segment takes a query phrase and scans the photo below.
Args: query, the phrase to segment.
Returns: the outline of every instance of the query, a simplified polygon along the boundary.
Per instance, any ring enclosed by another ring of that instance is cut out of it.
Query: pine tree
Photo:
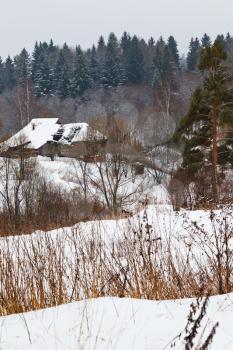
[[[59,53],[56,64],[54,74],[54,88],[55,92],[59,97],[64,98],[68,96],[69,96],[70,90],[70,73],[69,68],[66,62],[63,50],[62,48]]]
[[[201,44],[202,48],[206,48],[211,46],[211,40],[209,36],[205,33],[202,38],[201,40]]]
[[[216,204],[219,199],[218,187],[219,183],[219,166],[229,165],[233,166],[233,140],[229,133],[229,127],[233,127],[233,89],[231,88],[232,78],[228,73],[222,62],[226,60],[226,55],[221,42],[215,41],[211,47],[203,48],[200,53],[200,59],[199,68],[201,72],[205,73],[203,85],[195,91],[192,97],[188,113],[182,120],[176,132],[176,138],[183,138],[184,142],[183,163],[182,168],[188,179],[195,182],[206,181],[212,184],[211,191],[211,198]],[[200,180],[200,174],[202,174],[202,178]],[[208,180],[210,175],[212,180]]]
[[[5,62],[4,69],[4,75],[5,85],[6,89],[12,90],[16,84],[15,69],[12,59],[8,56]]]
[[[90,73],[82,50],[80,46],[78,46],[77,48],[76,46],[76,51],[74,64],[71,85],[72,95],[73,97],[82,96],[85,90],[86,90],[91,87],[92,83]]]
[[[125,73],[121,62],[119,45],[116,37],[114,33],[111,33],[108,40],[105,58],[104,72],[104,76],[102,78],[102,83],[104,87],[114,87],[125,84],[126,78]]]
[[[189,47],[189,51],[187,57],[187,69],[191,71],[195,71],[197,69],[197,65],[199,56],[200,48],[200,44],[198,38],[194,39],[192,37]]]

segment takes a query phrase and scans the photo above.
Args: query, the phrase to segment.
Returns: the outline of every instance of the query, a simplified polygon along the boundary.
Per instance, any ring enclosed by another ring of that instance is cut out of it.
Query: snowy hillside
[[[139,176],[125,176],[120,190],[125,193],[135,191],[137,196],[131,205],[132,216],[126,218],[119,215],[117,219],[99,220],[81,222],[71,227],[64,227],[45,232],[39,230],[27,235],[18,235],[0,239],[0,261],[5,262],[0,265],[0,275],[5,277],[0,280],[0,291],[2,298],[0,305],[1,315],[14,314],[0,317],[0,349],[39,350],[72,349],[89,350],[129,350],[157,350],[170,349],[175,338],[175,349],[184,350],[185,328],[192,300],[186,297],[197,296],[203,284],[214,294],[220,294],[220,287],[229,288],[232,271],[225,273],[226,268],[232,268],[233,228],[232,208],[227,206],[215,211],[203,210],[192,211],[183,209],[178,212],[173,210],[168,193],[163,185],[157,185],[152,175],[146,172]],[[219,323],[210,350],[233,349],[233,337],[232,329],[233,315],[233,293],[223,295],[211,297],[204,317],[195,340],[195,344],[206,339],[215,324]],[[37,161],[40,171],[50,182],[72,191],[79,189],[84,163],[65,158],[52,161],[48,158],[38,157]],[[94,163],[86,164],[90,175],[94,180],[98,175]],[[88,195],[102,199],[101,194],[94,186],[90,186]],[[26,313],[21,310],[36,310]],[[12,307],[12,296],[15,303]]]
[[[93,185],[93,182],[99,182],[100,176],[99,171],[96,164],[86,164],[85,175],[83,169],[84,163],[81,161],[76,161],[69,158],[56,158],[53,162],[48,158],[38,156],[38,164],[42,172],[46,177],[48,179],[66,189],[75,189],[80,188],[80,184],[85,180],[84,175],[88,179],[89,187],[89,195],[93,198],[98,197],[101,201],[103,198],[103,193],[97,187]],[[140,206],[140,202],[143,202],[147,198],[150,204],[170,204],[170,199],[168,193],[163,185],[157,185],[154,178],[149,171],[145,170],[145,174],[138,176],[136,176],[129,170],[119,185],[119,195],[127,196],[129,194],[129,199],[131,198],[125,207],[131,209],[136,206]],[[108,182],[106,178],[106,187],[108,187]],[[103,177],[107,177],[105,173]]]
[[[10,316],[0,318],[1,335],[0,340],[0,347],[5,350],[69,350],[104,350],[155,350],[171,349],[171,342],[185,328],[190,305],[192,300],[162,301],[150,301],[131,299],[107,298],[100,298],[93,300],[73,303],[45,310]],[[200,339],[205,326],[208,320],[208,325],[204,332],[203,340],[215,323],[220,322],[210,350],[233,349],[233,334],[232,330],[233,318],[233,293],[223,296],[211,297],[207,314],[199,331],[197,339]],[[181,340],[177,339],[175,349],[184,349]]]
[[[184,330],[187,323],[187,318],[190,311],[190,304],[195,300],[185,299],[181,300],[161,301],[138,300],[133,298],[115,298],[107,297],[80,301],[32,312],[0,317],[1,334],[0,339],[0,348],[8,350],[58,350],[67,349],[74,350],[78,349],[83,350],[129,350],[157,350],[170,349],[175,337],[175,348],[180,350],[184,349],[183,341],[185,334]],[[0,240],[2,259],[10,250],[14,264],[18,265],[15,270],[21,276],[24,284],[23,270],[25,266],[33,282],[39,272],[38,278],[45,284],[49,275],[63,256],[62,268],[66,274],[65,276],[58,266],[62,279],[66,280],[67,293],[70,294],[71,283],[75,269],[79,268],[81,281],[77,284],[84,287],[82,279],[86,280],[85,268],[89,268],[87,258],[92,262],[92,258],[87,256],[85,265],[76,265],[79,258],[77,251],[80,243],[85,245],[95,239],[97,247],[101,243],[107,265],[109,262],[107,257],[110,252],[113,243],[121,242],[126,245],[143,220],[146,212],[142,211],[131,219],[94,221],[80,224],[72,228],[65,228],[45,233],[37,231],[32,235],[12,237]],[[148,223],[154,228],[155,237],[159,237],[165,246],[161,253],[163,262],[166,258],[167,242],[172,248],[170,254],[175,257],[178,253],[179,258],[190,256],[190,263],[194,270],[206,263],[199,242],[192,241],[190,234],[191,230],[188,226],[191,222],[195,222],[212,235],[210,213],[206,211],[182,211],[177,214],[167,202],[163,202],[161,197],[160,205],[149,206],[146,210]],[[207,314],[202,321],[195,344],[206,339],[214,325],[219,322],[218,327],[211,346],[210,350],[232,349],[233,343],[232,323],[233,319],[233,294],[211,297],[207,310]],[[130,263],[127,256],[121,255],[119,262],[122,268]],[[53,258],[48,256],[53,250]],[[57,163],[50,162],[53,167]],[[158,188],[158,196],[162,189]],[[137,255],[137,247],[133,253]],[[193,245],[190,251],[190,241]],[[181,338],[176,338],[182,332]],[[96,265],[97,270],[102,266]],[[109,267],[114,269],[114,264]],[[142,274],[147,273],[144,269]],[[50,291],[48,286],[48,296]]]

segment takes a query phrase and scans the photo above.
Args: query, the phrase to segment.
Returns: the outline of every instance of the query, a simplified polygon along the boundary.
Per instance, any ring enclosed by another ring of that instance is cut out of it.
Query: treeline
[[[176,77],[180,70],[196,71],[200,48],[211,45],[211,38],[206,34],[200,39],[191,39],[187,57],[181,59],[175,38],[171,35],[166,42],[161,36],[157,42],[151,37],[148,42],[135,36],[131,36],[125,31],[119,41],[114,33],[110,33],[107,43],[101,35],[97,45],[83,52],[79,45],[75,49],[71,48],[65,43],[61,49],[52,42],[36,42],[32,56],[24,49],[12,59],[9,55],[4,62],[0,59],[0,93],[6,90],[11,90],[18,86],[31,86],[36,97],[57,95],[62,98],[70,97],[74,98],[82,96],[87,89],[102,87],[106,88],[124,85],[147,84],[155,87],[168,80],[172,87],[176,88]],[[222,41],[229,56],[230,63],[233,67],[233,38],[229,34],[217,36]]]

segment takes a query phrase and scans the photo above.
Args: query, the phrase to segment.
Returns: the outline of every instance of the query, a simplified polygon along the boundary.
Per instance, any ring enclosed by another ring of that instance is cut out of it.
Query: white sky
[[[101,33],[106,38],[111,30],[120,36],[124,30],[148,39],[152,35],[156,40],[161,35],[167,38],[171,33],[177,39],[181,53],[186,52],[191,36],[201,36],[205,32],[214,37],[219,33],[233,33],[233,0],[0,0],[0,31],[1,35],[0,48],[0,54],[4,59],[8,54],[15,55],[24,47],[31,52],[36,41],[49,41],[51,37],[56,44],[61,45],[65,42],[73,46],[80,44],[84,49],[96,42]]]

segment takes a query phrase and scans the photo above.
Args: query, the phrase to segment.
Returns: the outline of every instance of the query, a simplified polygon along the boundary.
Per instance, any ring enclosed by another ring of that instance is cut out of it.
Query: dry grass
[[[129,297],[156,300],[183,298],[197,296],[204,285],[207,290],[211,286],[218,285],[216,271],[212,271],[208,264],[194,267],[185,256],[178,255],[171,249],[172,243],[161,239],[160,234],[149,225],[146,212],[142,222],[133,222],[129,220],[124,234],[110,241],[111,232],[104,232],[98,229],[98,224],[94,225],[91,234],[82,231],[79,225],[69,231],[61,230],[55,234],[45,233],[29,236],[21,236],[2,239],[0,253],[0,314],[4,315],[49,307],[77,300],[107,296]],[[212,293],[219,292],[216,286]]]

